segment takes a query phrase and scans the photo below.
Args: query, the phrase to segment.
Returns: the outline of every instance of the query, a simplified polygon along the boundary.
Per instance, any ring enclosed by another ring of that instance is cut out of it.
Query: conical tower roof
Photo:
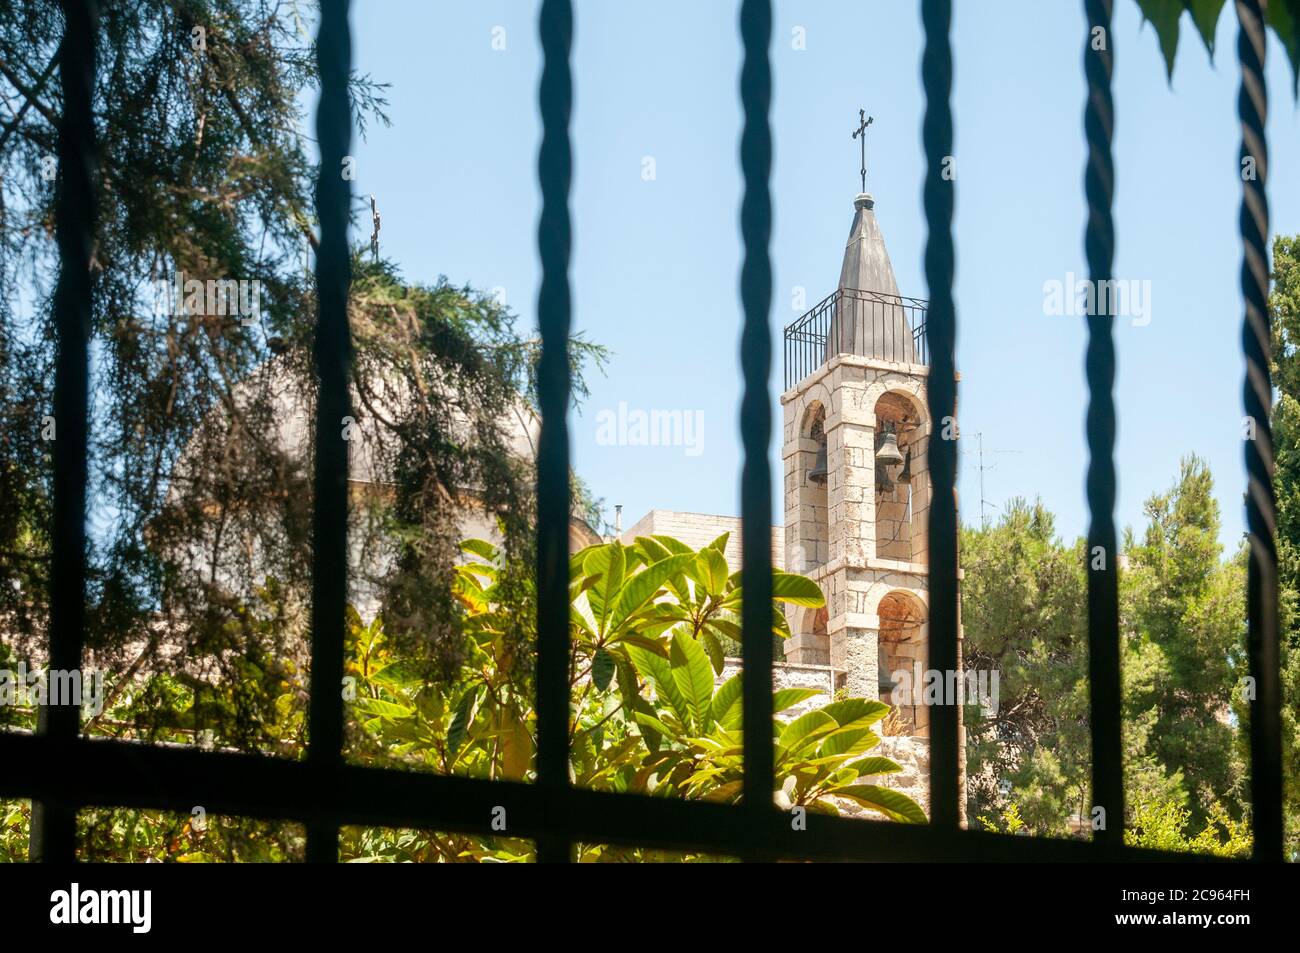
[[[901,363],[916,363],[916,358],[912,332],[902,306],[893,269],[874,210],[874,197],[862,192],[854,200],[855,215],[845,248],[838,289],[839,295],[826,342],[825,361],[843,353]]]
[[[874,210],[874,199],[870,194],[861,193],[854,200],[855,215],[846,245],[838,288],[874,292],[895,296],[899,294],[894,272]]]

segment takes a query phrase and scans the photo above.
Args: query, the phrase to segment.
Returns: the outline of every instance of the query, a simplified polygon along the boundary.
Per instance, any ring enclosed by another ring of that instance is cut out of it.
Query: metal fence
[[[919,299],[865,290],[840,288],[784,329],[784,389],[790,389],[837,354],[850,354],[881,361],[922,365],[928,364],[925,316],[929,302]]]
[[[367,824],[492,834],[493,808],[506,807],[510,835],[536,839],[541,860],[565,861],[575,840],[698,850],[743,857],[1013,860],[1189,859],[1124,847],[1114,509],[1115,355],[1110,317],[1090,316],[1087,354],[1090,544],[1089,594],[1094,791],[1110,822],[1090,841],[1042,840],[958,828],[958,710],[939,706],[932,716],[931,824],[910,825],[809,815],[802,831],[773,806],[770,474],[771,264],[771,0],[745,0],[740,4],[743,197],[740,212],[744,254],[741,276],[742,463],[745,795],[740,806],[586,791],[570,785],[567,742],[569,440],[567,434],[570,228],[571,0],[543,0],[538,24],[544,61],[539,94],[543,136],[538,165],[543,204],[537,239],[543,272],[538,305],[543,350],[540,387],[543,422],[539,458],[538,781],[532,785],[390,771],[346,764],[342,757],[342,675],[346,526],[346,461],[340,441],[323,438],[348,411],[348,184],[333,172],[348,149],[351,129],[345,83],[351,62],[347,0],[323,0],[317,51],[323,83],[317,125],[323,169],[316,195],[321,232],[316,356],[321,382],[316,468],[312,683],[309,757],[299,761],[84,738],[75,708],[45,708],[37,735],[0,734],[0,795],[33,798],[35,853],[48,862],[75,858],[75,811],[94,804],[188,812],[197,803],[214,813],[304,822],[309,860],[336,861],[339,824]],[[87,387],[95,133],[91,110],[96,13],[94,0],[64,0],[68,23],[59,63],[66,111],[59,132],[57,421],[50,667],[76,669],[81,661],[85,594]],[[1246,411],[1256,422],[1256,439],[1246,442],[1250,544],[1248,649],[1257,692],[1251,706],[1252,814],[1257,859],[1277,860],[1282,854],[1277,592],[1268,361],[1263,35],[1260,0],[1239,0],[1242,154],[1255,157],[1259,177],[1245,183],[1241,217]],[[929,411],[935,420],[955,413],[952,184],[940,167],[952,152],[950,0],[921,0],[924,33],[926,270],[931,296],[925,335],[931,359]],[[1080,34],[1087,80],[1087,253],[1093,279],[1109,279],[1113,252],[1110,76],[1114,51],[1110,0],[1085,0],[1089,28],[1102,27],[1109,40],[1099,52]],[[956,443],[932,443],[930,666],[957,669],[957,584]]]

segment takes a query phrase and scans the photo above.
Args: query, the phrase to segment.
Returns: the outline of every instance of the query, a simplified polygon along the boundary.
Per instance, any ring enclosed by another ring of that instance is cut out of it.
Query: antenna
[[[979,473],[980,515],[981,529],[987,529],[989,524],[986,508],[994,505],[985,497],[985,472],[996,468],[996,462],[985,465],[984,458],[985,453],[992,454],[1022,453],[1022,450],[1014,449],[991,449],[986,451],[983,446],[982,437],[982,432],[977,432],[976,436],[977,446],[976,450],[966,450],[961,452],[977,455],[978,462],[977,469]]]

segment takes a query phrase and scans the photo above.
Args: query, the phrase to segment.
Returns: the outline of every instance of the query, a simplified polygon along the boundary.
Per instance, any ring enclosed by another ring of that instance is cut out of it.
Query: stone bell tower
[[[837,290],[785,330],[784,439],[785,567],[816,580],[828,597],[826,610],[801,609],[790,618],[793,637],[785,643],[787,662],[831,665],[838,685],[852,696],[891,700],[894,672],[927,669],[928,617],[928,567],[927,532],[931,495],[927,449],[935,427],[928,417],[926,391],[929,372],[924,335],[926,301],[901,296],[876,217],[874,198],[865,192],[857,196]],[[929,720],[917,685],[910,704],[897,704],[901,734],[927,737]]]

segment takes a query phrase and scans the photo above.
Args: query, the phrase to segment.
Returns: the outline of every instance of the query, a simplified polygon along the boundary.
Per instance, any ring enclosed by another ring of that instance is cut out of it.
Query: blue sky
[[[729,514],[739,512],[738,225],[739,50],[733,2],[664,0],[653,5],[578,0],[575,19],[574,315],[576,327],[615,352],[606,375],[591,377],[592,399],[571,422],[575,467],[606,504],[623,503],[626,526],[652,507]],[[954,56],[959,415],[967,451],[981,432],[987,456],[986,495],[998,510],[1013,495],[1042,496],[1067,538],[1086,530],[1082,319],[1044,314],[1044,282],[1084,274],[1082,4],[1060,0],[955,4]],[[1153,31],[1130,0],[1117,0],[1114,28],[1118,247],[1116,277],[1151,283],[1150,324],[1118,321],[1119,525],[1142,526],[1142,500],[1173,483],[1182,454],[1206,457],[1217,481],[1225,546],[1234,547],[1242,529],[1241,385],[1235,27],[1230,3],[1219,21],[1215,66],[1185,18],[1179,62],[1169,85]],[[536,4],[519,0],[362,0],[353,11],[357,67],[390,84],[392,128],[375,128],[356,146],[358,195],[376,194],[383,219],[382,247],[412,281],[449,280],[500,291],[526,327],[535,322],[538,118]],[[920,62],[922,36],[915,2],[778,2],[774,27],[774,339],[773,408],[779,422],[779,326],[798,318],[799,287],[810,306],[834,290],[858,184],[858,149],[850,134],[861,106],[876,119],[869,132],[868,179],[902,294],[924,297]],[[1300,126],[1283,51],[1270,39],[1270,197],[1274,230],[1300,233]],[[625,402],[629,409],[699,411],[704,425],[699,454],[682,447],[601,446],[597,416]],[[961,459],[962,519],[979,521],[977,459],[967,452]],[[779,437],[774,435],[772,464],[779,475]]]

